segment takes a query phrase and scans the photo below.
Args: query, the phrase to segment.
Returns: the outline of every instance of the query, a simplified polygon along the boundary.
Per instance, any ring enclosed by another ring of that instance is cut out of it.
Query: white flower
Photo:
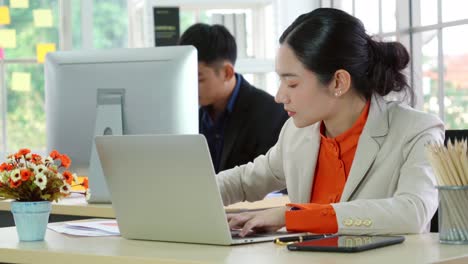
[[[29,153],[25,155],[26,160],[31,160],[32,159],[32,155],[33,154]]]
[[[0,172],[0,183],[5,183],[6,181],[4,179],[5,175],[6,177],[6,172],[4,171],[2,172]]]
[[[60,192],[65,194],[69,194],[71,190],[71,186],[68,183],[64,182],[64,185],[60,188]]]
[[[10,164],[14,164],[16,162],[14,158],[15,157],[11,157],[7,159],[6,162],[6,163]]]
[[[89,188],[86,192],[86,197],[85,197],[88,202],[91,197],[91,192]]]
[[[34,183],[42,190],[44,190],[47,184],[47,177],[42,173],[38,173],[40,174],[36,174]]]
[[[62,180],[64,179],[63,175],[62,174],[58,172],[56,175],[57,177],[58,178]]]
[[[10,177],[13,182],[16,182],[21,179],[21,177],[20,170],[18,169],[14,169],[16,170],[12,170],[10,173]]]
[[[41,164],[42,165],[33,166],[34,172],[36,174],[42,174],[40,173],[44,174],[47,170],[48,172],[48,168],[45,166]]]
[[[73,173],[72,175],[73,177],[73,181],[76,183],[78,183],[78,178],[76,174],[77,173]]]
[[[53,163],[54,161],[52,157],[48,156],[49,157],[45,158],[44,163]]]

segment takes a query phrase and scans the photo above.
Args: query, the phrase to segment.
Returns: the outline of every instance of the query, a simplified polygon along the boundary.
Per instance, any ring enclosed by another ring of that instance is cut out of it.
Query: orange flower
[[[42,159],[40,155],[36,154],[32,154],[32,162],[37,165],[42,163]]]
[[[0,163],[0,172],[2,172],[6,170],[7,166],[7,164],[6,163],[2,163],[1,165]]]
[[[82,183],[80,184],[86,189],[90,188],[89,187],[89,182],[88,178],[84,178]]]
[[[15,168],[14,167],[12,164],[5,163],[2,163],[0,166],[0,172],[5,171],[10,171]]]
[[[15,182],[10,179],[9,178],[9,183],[10,187],[14,189],[18,187],[22,184],[22,181],[18,180],[19,181]]]
[[[18,152],[18,154],[24,155],[24,156],[31,152],[29,149],[23,148],[25,149],[20,149]]]
[[[21,180],[23,181],[27,181],[32,175],[31,171],[27,169],[22,169],[20,172],[21,176]]]
[[[55,159],[60,159],[61,155],[62,156],[57,150],[53,150],[49,155],[52,159],[57,160]]]
[[[61,166],[66,167],[64,168],[68,168],[69,167],[71,163],[71,159],[66,155],[65,154],[60,156],[61,162]]]
[[[15,158],[18,159],[22,157],[23,156],[25,156],[32,151],[28,150],[30,149],[23,148],[25,149],[21,149],[15,154]]]
[[[62,174],[66,182],[70,185],[72,184],[73,180],[73,176],[71,172],[67,171],[64,171],[66,172],[62,172],[64,173]]]

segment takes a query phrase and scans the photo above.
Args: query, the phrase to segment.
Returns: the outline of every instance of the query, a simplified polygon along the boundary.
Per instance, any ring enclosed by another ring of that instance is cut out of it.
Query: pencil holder
[[[439,193],[439,211],[438,215],[439,231],[439,240],[441,243],[452,244],[468,244],[468,185],[462,185],[460,186],[437,186]]]

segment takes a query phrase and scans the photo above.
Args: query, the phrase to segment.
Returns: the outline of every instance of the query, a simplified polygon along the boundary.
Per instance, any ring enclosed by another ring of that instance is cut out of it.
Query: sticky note
[[[41,44],[37,44],[36,48],[37,54],[37,62],[40,63],[44,63],[46,54],[50,52],[52,52],[56,51],[56,44],[54,43],[39,43]]]
[[[53,25],[52,11],[49,9],[37,9],[33,11],[34,23],[35,26],[38,27],[52,27]]]
[[[12,90],[17,91],[27,92],[31,90],[31,75],[30,73],[22,72],[13,72],[12,74],[11,87]]]
[[[28,8],[29,6],[29,0],[10,0],[10,8]]]
[[[0,60],[3,60],[5,57],[4,49],[2,48],[0,48]]]
[[[0,29],[0,47],[5,48],[16,48],[16,30],[12,29]]]
[[[10,15],[9,8],[6,6],[0,6],[0,25],[6,25],[10,24]]]

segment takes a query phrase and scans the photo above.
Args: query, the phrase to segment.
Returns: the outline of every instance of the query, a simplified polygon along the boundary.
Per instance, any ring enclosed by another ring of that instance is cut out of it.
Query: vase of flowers
[[[50,153],[48,157],[44,158],[37,154],[33,154],[29,149],[21,149],[16,153],[8,156],[6,162],[0,164],[0,199],[14,199],[11,204],[11,209],[14,219],[18,235],[20,241],[39,241],[44,240],[45,233],[51,209],[51,202],[69,196],[74,182],[78,185],[88,185],[84,183],[77,184],[78,181],[76,175],[67,170],[72,162],[67,155],[62,154],[55,150]]]

